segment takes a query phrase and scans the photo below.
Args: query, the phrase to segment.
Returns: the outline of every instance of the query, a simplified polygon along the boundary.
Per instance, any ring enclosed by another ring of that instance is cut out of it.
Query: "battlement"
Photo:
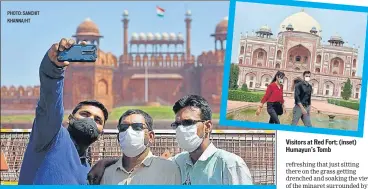
[[[17,86],[19,87],[12,86],[8,87],[6,86],[2,86],[1,89],[1,110],[12,111],[17,110],[15,111],[23,110],[21,111],[28,110],[34,110],[36,107],[37,102],[39,98],[40,92],[40,86]]]
[[[217,51],[212,51],[204,52],[200,55],[198,57],[197,61],[198,63],[203,65],[210,64],[223,64],[224,62],[225,55],[225,51],[223,50],[215,50]]]
[[[6,86],[2,86],[1,89],[1,99],[10,98],[38,98],[40,93],[40,86],[17,86],[19,87],[12,86],[8,87]]]
[[[98,57],[96,62],[95,65],[102,65],[114,67],[116,68],[118,64],[118,60],[116,56],[109,52],[107,53],[99,49],[98,52]]]
[[[116,56],[109,52],[107,53],[99,49],[98,48],[97,57],[96,61],[92,64],[88,64],[80,62],[74,62],[71,66],[77,65],[90,66],[101,66],[106,67],[117,68],[118,64],[118,60]]]

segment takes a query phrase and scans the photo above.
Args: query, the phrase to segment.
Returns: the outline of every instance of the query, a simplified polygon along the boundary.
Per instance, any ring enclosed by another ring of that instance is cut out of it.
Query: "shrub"
[[[264,92],[253,92],[237,90],[229,90],[228,96],[228,100],[238,101],[251,102],[260,102],[264,95]]]
[[[247,85],[245,84],[243,84],[241,88],[242,91],[248,92],[249,91]]]
[[[333,99],[328,99],[328,103],[333,104],[335,105],[344,107],[356,110],[359,110],[359,106],[361,104],[357,101],[352,101],[354,100],[348,101],[350,100]]]

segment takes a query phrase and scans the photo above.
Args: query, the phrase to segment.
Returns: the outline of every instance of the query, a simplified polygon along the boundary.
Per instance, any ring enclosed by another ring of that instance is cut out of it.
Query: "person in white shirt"
[[[154,156],[150,150],[149,146],[154,143],[153,121],[150,115],[141,110],[128,110],[123,114],[119,120],[119,124],[117,127],[119,131],[118,140],[123,153],[122,157],[118,159],[118,161],[105,169],[100,184],[107,185],[172,185],[181,184],[180,179],[181,178],[179,170],[176,164],[169,160],[160,157]]]

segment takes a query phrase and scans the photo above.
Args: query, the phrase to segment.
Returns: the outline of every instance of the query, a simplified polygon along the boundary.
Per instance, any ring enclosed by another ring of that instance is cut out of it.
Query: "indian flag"
[[[164,16],[165,10],[164,9],[157,6],[156,8],[157,16],[162,17]]]

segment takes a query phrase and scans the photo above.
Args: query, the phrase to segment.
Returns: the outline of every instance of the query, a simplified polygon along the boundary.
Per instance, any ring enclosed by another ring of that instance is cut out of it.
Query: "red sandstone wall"
[[[113,102],[113,91],[114,93],[113,84],[113,69],[111,68],[105,68],[107,67],[103,68],[95,69],[94,78],[94,98],[104,104],[108,110],[108,111],[112,111],[113,107],[114,107]]]
[[[12,86],[9,88],[5,86],[1,87],[1,110],[34,110],[36,107],[38,100],[39,94],[39,90],[40,92],[39,86],[31,87],[21,87],[23,86],[17,87]]]
[[[75,105],[81,101],[89,99],[95,99],[103,102],[110,111],[115,107],[127,104],[142,104],[144,101],[145,88],[144,87],[144,79],[131,79],[132,75],[137,73],[142,75],[142,69],[134,69],[124,66],[117,69],[110,66],[105,66],[103,61],[99,66],[83,64],[74,64],[69,66],[66,71],[64,90],[64,105],[65,109],[69,110],[75,107]],[[149,101],[158,101],[162,104],[171,105],[184,95],[189,94],[199,94],[205,97],[210,103],[215,112],[219,112],[222,81],[224,51],[210,52],[200,55],[197,62],[202,65],[194,68],[193,64],[174,69],[162,69],[150,70],[150,74],[177,74],[182,76],[182,79],[165,78],[161,79],[149,79]],[[34,110],[39,96],[39,87],[29,87],[25,89],[22,87],[17,88],[13,87],[9,88],[2,86],[1,95],[2,110]]]
[[[212,108],[213,112],[220,112],[220,107],[222,87],[223,73],[224,51],[218,50],[219,51],[204,53],[198,57],[198,63],[202,64],[203,68],[201,74],[201,94],[204,98],[208,100]]]
[[[181,79],[148,79],[148,86],[149,102],[154,102],[158,101],[162,104],[170,103],[170,105],[177,101],[177,100],[183,96],[182,86],[184,81]],[[124,101],[127,102],[140,103],[144,102],[145,94],[145,79],[130,79],[127,85],[127,90],[124,96]],[[160,102],[160,99],[164,101]]]

